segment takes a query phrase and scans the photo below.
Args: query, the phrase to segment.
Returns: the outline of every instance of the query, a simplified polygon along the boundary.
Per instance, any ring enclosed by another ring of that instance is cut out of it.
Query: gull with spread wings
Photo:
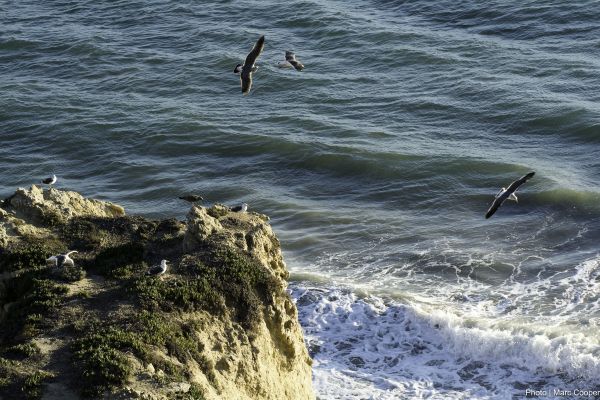
[[[261,53],[264,47],[264,40],[265,38],[263,34],[257,41],[250,52],[247,56],[244,64],[239,64],[235,66],[234,73],[240,74],[241,86],[243,95],[247,95],[251,89],[252,83],[252,75],[258,68],[255,64],[256,60]]]
[[[494,201],[488,210],[485,216],[486,219],[490,218],[504,202],[508,199],[518,202],[518,198],[515,194],[516,190],[528,180],[534,176],[535,172],[530,172],[516,181],[512,182],[508,188],[502,188],[495,197]]]
[[[304,69],[304,65],[296,58],[295,54],[291,51],[286,51],[285,56],[285,61],[281,62],[278,67],[284,68],[288,68],[292,67],[296,69],[297,71],[301,71]]]

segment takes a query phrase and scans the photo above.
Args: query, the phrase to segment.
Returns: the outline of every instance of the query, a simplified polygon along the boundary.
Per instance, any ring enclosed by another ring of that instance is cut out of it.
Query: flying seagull
[[[488,210],[485,216],[486,219],[490,218],[504,202],[508,199],[518,202],[518,198],[515,194],[516,190],[528,180],[534,176],[535,172],[530,172],[516,181],[512,182],[508,188],[502,188],[495,197],[494,201]]]
[[[240,212],[244,213],[246,212],[248,208],[248,204],[247,203],[243,203],[240,205],[229,208],[234,212]]]
[[[53,263],[55,267],[70,266],[74,266],[74,261],[70,258],[70,254],[77,253],[77,251],[71,251],[64,254],[61,254],[54,256],[49,257],[46,261],[50,263]]]
[[[167,270],[167,260],[163,259],[160,265],[155,266],[151,267],[147,272],[146,275],[155,276],[159,276],[164,274]]]
[[[52,185],[55,183],[56,183],[57,179],[56,175],[53,174],[52,177],[46,178],[41,181],[43,184]]]
[[[203,197],[199,195],[189,194],[191,195],[187,195],[181,196],[178,198],[192,203],[193,203],[204,200],[203,199]]]
[[[279,67],[285,68],[292,67],[296,69],[298,71],[302,71],[304,67],[304,66],[301,62],[297,60],[295,54],[291,51],[286,51],[285,56],[285,61],[284,61],[279,64]]]
[[[247,56],[245,61],[243,65],[241,64],[237,64],[233,72],[237,74],[240,73],[241,86],[243,95],[247,95],[249,92],[252,85],[252,73],[256,71],[258,67],[254,65],[256,60],[261,53],[264,47],[264,34],[257,41],[250,52]]]

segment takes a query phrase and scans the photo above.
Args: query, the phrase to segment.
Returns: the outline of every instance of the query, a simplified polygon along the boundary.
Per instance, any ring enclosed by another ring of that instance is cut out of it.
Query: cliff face
[[[24,398],[57,398],[238,399],[313,399],[310,360],[304,344],[295,306],[285,291],[288,276],[278,241],[264,215],[253,213],[234,213],[219,205],[208,208],[192,206],[185,222],[174,220],[153,221],[125,215],[123,208],[110,203],[86,199],[76,193],[52,189],[43,191],[34,186],[29,190],[19,189],[0,206],[0,349],[0,399]],[[76,249],[74,266],[46,266],[46,257]],[[169,261],[169,271],[161,277],[145,276],[148,266],[156,264],[163,258]]]

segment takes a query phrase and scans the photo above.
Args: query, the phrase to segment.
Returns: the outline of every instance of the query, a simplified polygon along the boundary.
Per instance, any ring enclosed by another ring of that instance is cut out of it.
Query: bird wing
[[[264,35],[257,40],[257,41],[250,52],[247,56],[245,61],[244,66],[253,66],[257,58],[261,53],[264,47]]]
[[[154,266],[150,268],[147,272],[147,275],[156,275],[162,272],[162,269],[160,265],[158,266]]]
[[[492,204],[488,210],[485,216],[486,219],[490,218],[497,210],[502,204],[510,194],[506,194],[509,192],[505,191],[502,195],[495,198]]]
[[[289,60],[288,62],[298,71],[302,71],[304,67],[305,66],[298,61],[294,59],[295,60]]]
[[[520,186],[526,182],[535,175],[535,172],[531,172],[517,180],[511,183],[511,184],[507,189],[508,194],[515,192]]]
[[[285,57],[287,62],[291,64],[296,70],[301,71],[304,67],[304,65],[297,60],[295,55],[294,53],[290,51],[286,51]]]
[[[240,76],[241,86],[242,92],[244,95],[248,94],[251,88],[252,84],[252,72],[247,70],[243,70]]]
[[[56,257],[57,262],[57,266],[60,267],[64,264],[66,257],[65,255],[60,255]]]

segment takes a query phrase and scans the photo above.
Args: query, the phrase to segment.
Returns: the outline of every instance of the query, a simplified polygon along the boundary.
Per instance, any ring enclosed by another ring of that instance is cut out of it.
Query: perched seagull
[[[44,179],[41,181],[43,184],[52,185],[55,183],[56,183],[57,179],[56,175],[53,174],[52,177],[51,177]]]
[[[246,212],[248,208],[248,204],[246,203],[242,203],[241,205],[237,206],[231,207],[231,211],[236,212],[240,212],[244,213]]]
[[[247,95],[249,92],[252,85],[252,73],[257,71],[258,67],[254,65],[256,60],[261,53],[264,47],[264,34],[258,40],[250,52],[247,56],[245,61],[243,65],[241,64],[236,65],[233,73],[240,74],[241,86],[243,95]]]
[[[491,217],[504,202],[508,199],[518,202],[518,198],[515,194],[516,190],[528,180],[534,176],[535,172],[530,172],[516,181],[512,182],[508,188],[502,188],[495,197],[494,201],[488,210],[485,216],[486,219]]]
[[[281,62],[278,66],[282,68],[287,68],[292,67],[296,69],[298,71],[302,71],[304,67],[304,66],[301,62],[297,60],[295,54],[291,51],[286,51],[285,56],[285,61]]]
[[[198,195],[191,194],[189,195],[180,196],[179,199],[180,199],[193,203],[204,200],[202,196]]]
[[[146,274],[146,275],[155,276],[159,276],[164,274],[167,270],[167,260],[163,259],[160,265],[154,266],[149,269]]]
[[[74,266],[74,261],[70,258],[70,254],[77,253],[77,251],[70,251],[65,254],[61,254],[54,256],[49,257],[46,261],[49,263],[54,263],[54,266],[58,267],[67,266]]]

